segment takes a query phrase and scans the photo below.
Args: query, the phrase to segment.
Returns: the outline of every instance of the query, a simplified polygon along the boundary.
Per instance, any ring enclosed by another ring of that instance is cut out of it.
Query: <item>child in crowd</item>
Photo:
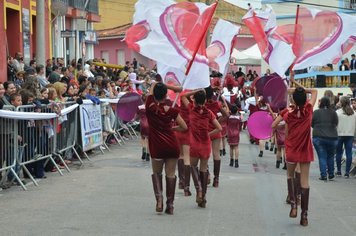
[[[150,156],[148,146],[148,140],[149,130],[147,118],[146,113],[145,104],[138,106],[137,115],[140,121],[140,129],[141,139],[142,151],[142,155],[141,159],[144,160],[148,161],[150,160]],[[146,96],[144,95],[143,94],[142,98],[145,103],[146,100]]]
[[[227,122],[227,133],[228,143],[230,147],[230,166],[234,166],[232,165],[235,164],[235,168],[239,167],[238,157],[239,155],[239,151],[238,147],[240,138],[240,132],[241,122],[242,118],[238,111],[237,105],[233,105],[231,108],[231,115],[228,117]]]

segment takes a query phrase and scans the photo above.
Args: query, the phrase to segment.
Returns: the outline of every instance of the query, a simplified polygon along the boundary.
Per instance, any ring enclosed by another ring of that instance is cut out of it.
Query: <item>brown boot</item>
[[[300,177],[300,173],[296,172],[295,173],[295,189],[296,199],[295,197],[297,205],[300,206],[301,204],[301,190]]]
[[[308,224],[308,217],[307,219],[308,214],[309,196],[309,188],[301,188],[301,210],[302,208],[300,223],[303,226],[307,226]]]
[[[218,187],[219,185],[219,176],[220,170],[221,160],[214,160],[214,174],[213,187]]]
[[[191,169],[190,165],[184,165],[184,196],[191,196],[190,187],[190,175]]]
[[[166,177],[166,199],[167,197],[166,204],[166,208],[165,213],[168,214],[173,215],[174,206],[173,206],[175,194],[176,182],[177,177],[176,176],[174,177]]]
[[[179,189],[184,189],[184,160],[182,159],[178,159],[178,169],[179,185]]]
[[[152,174],[152,180],[154,192],[156,200],[156,212],[162,212],[163,210],[163,203],[162,186],[162,175],[160,174],[154,173],[156,174]]]
[[[200,204],[203,200],[202,192],[202,188],[201,181],[199,176],[197,167],[191,166],[191,172],[193,180],[196,190],[196,203]]]
[[[294,178],[289,178],[288,180],[287,178],[288,190],[288,194],[290,199],[291,209],[289,216],[289,217],[294,218],[298,217],[297,216],[297,206],[295,198],[295,193]]]
[[[207,186],[208,174],[207,172],[200,172],[200,177],[202,188],[202,202],[197,204],[199,207],[204,208],[206,207],[207,200],[206,199]]]

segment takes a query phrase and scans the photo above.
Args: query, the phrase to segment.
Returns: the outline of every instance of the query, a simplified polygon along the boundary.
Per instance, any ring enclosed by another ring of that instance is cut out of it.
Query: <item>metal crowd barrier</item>
[[[3,117],[0,117],[0,147],[1,145],[0,154],[0,162],[1,164],[0,169],[1,185],[5,184],[7,179],[11,184],[15,179],[19,183],[24,190],[26,190],[25,186],[22,182],[18,174],[19,173],[17,163],[17,158],[19,146],[19,142],[17,134],[18,132],[17,120],[15,120]],[[4,106],[3,110],[12,111],[16,109],[11,106]]]
[[[54,154],[62,159],[66,160],[67,159],[71,159],[73,152],[81,164],[83,164],[83,162],[75,148],[78,140],[78,131],[77,133],[78,127],[78,109],[70,109],[72,105],[73,107],[77,104],[74,102],[61,103],[62,109],[63,107],[71,110],[67,113],[58,117],[59,132],[56,133],[56,150]],[[65,161],[63,161],[64,165],[68,172],[71,172],[67,165]]]
[[[39,185],[33,176],[35,173],[35,177],[41,177],[36,175],[41,174],[44,170],[44,165],[50,160],[60,175],[64,175],[56,162],[54,156],[56,149],[56,144],[57,140],[56,129],[58,126],[58,118],[52,118],[50,119],[25,119],[17,121],[18,131],[18,135],[21,136],[22,140],[23,149],[18,149],[19,153],[17,163],[24,171],[24,175],[26,174],[37,187]],[[16,108],[16,111],[23,112],[54,113],[51,106],[43,105],[40,107],[36,107],[32,105],[24,105]],[[59,156],[60,161],[68,168],[63,161]]]
[[[11,183],[16,180],[24,190],[28,190],[20,178],[20,171],[23,170],[23,174],[29,177],[36,187],[38,183],[35,178],[39,174],[43,173],[43,168],[50,160],[60,175],[63,175],[58,163],[61,163],[69,173],[71,171],[65,161],[69,157],[75,154],[81,164],[84,164],[75,148],[81,142],[78,135],[79,125],[79,112],[78,105],[73,102],[61,103],[62,113],[55,116],[55,111],[58,113],[57,109],[53,109],[53,104],[45,105],[38,107],[31,105],[20,106],[16,108],[12,106],[4,106],[3,110],[15,112],[25,112],[18,115],[13,113],[2,116],[0,115],[0,143],[1,147],[0,152],[0,180],[3,184],[6,180]],[[134,127],[140,123],[133,121],[124,123],[117,117],[114,104],[116,104],[115,100],[104,100],[101,104],[102,126],[103,124],[102,132],[108,134],[103,143],[106,149],[110,151],[106,141],[110,138],[114,138],[120,146],[126,143],[122,132],[125,132],[133,139],[138,137]],[[51,113],[44,116],[52,118],[44,118],[40,115],[36,115],[26,116],[26,112],[45,113]],[[86,153],[83,154],[90,160]],[[57,157],[59,162],[54,161]],[[103,152],[102,148],[99,149]]]

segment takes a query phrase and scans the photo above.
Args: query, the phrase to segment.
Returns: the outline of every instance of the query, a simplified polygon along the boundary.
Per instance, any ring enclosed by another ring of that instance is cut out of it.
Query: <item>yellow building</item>
[[[99,30],[112,28],[130,23],[132,23],[132,18],[135,10],[134,6],[137,0],[99,0],[99,15],[101,15],[101,22],[94,25],[95,29]],[[224,1],[220,1],[215,15],[216,17],[224,19],[234,23],[241,24],[241,19],[246,12],[247,11]],[[215,1],[209,0],[205,0],[197,1],[191,0],[191,2],[203,2],[209,4]],[[177,2],[182,2],[187,0],[177,0]]]

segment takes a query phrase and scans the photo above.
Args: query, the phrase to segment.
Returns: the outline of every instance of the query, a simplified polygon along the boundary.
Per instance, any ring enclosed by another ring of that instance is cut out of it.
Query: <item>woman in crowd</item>
[[[163,168],[165,168],[166,180],[166,197],[167,197],[165,214],[173,214],[174,208],[173,204],[174,200],[176,183],[175,169],[179,155],[179,147],[175,136],[174,131],[184,131],[188,129],[178,110],[167,105],[165,101],[167,93],[167,89],[172,89],[179,93],[180,90],[162,83],[158,83],[151,87],[150,95],[146,98],[146,114],[149,126],[149,148],[152,159],[152,179],[154,191],[156,198],[156,212],[163,212],[163,197],[162,192],[163,188],[162,183],[162,174]],[[177,126],[172,127],[172,120],[176,122]]]
[[[326,181],[328,176],[329,180],[334,179],[334,161],[335,151],[338,140],[338,134],[337,130],[338,122],[338,117],[335,111],[331,107],[331,105],[329,97],[323,97],[320,101],[319,108],[313,112],[312,124],[313,130],[313,143],[319,159],[320,180]]]
[[[273,122],[272,127],[275,128],[283,119],[288,127],[288,134],[285,141],[286,151],[287,173],[288,193],[291,204],[291,210],[289,215],[292,219],[297,217],[296,187],[297,184],[294,177],[297,164],[299,163],[301,174],[301,210],[302,208],[300,223],[303,227],[308,225],[308,220],[309,190],[310,190],[309,183],[309,176],[310,162],[314,160],[312,143],[311,138],[311,126],[313,110],[313,107],[316,101],[317,95],[317,89],[306,89],[294,80],[294,73],[292,72],[290,77],[290,81],[295,83],[298,87],[288,89],[288,91],[293,97],[294,107],[289,109],[285,109]],[[307,99],[307,93],[311,93],[311,97],[309,101]]]
[[[340,104],[341,108],[336,111],[339,121],[337,128],[338,137],[338,141],[336,150],[337,176],[342,176],[341,169],[341,159],[343,152],[343,148],[345,149],[346,157],[346,164],[345,175],[344,173],[345,178],[349,178],[349,174],[352,161],[352,145],[355,134],[356,122],[356,117],[354,112],[350,105],[350,98],[345,96],[340,98]]]
[[[182,105],[189,109],[190,113],[191,144],[190,149],[190,161],[192,168],[192,175],[197,192],[196,201],[199,207],[205,208],[207,203],[206,196],[208,180],[208,162],[211,152],[210,137],[222,131],[222,129],[213,112],[205,107],[206,99],[206,95],[204,90],[199,90],[197,91],[189,92],[182,96]],[[190,103],[189,97],[194,95],[194,105]],[[198,172],[198,164],[200,164],[199,173]],[[211,128],[213,126],[213,131]]]

